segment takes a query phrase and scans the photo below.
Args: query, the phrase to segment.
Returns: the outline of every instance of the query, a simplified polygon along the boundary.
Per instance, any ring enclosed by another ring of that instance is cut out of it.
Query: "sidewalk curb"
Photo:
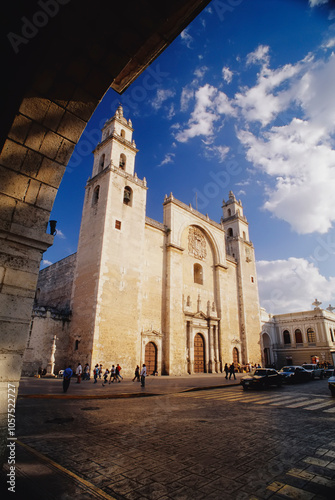
[[[72,399],[76,400],[93,399],[119,399],[147,397],[153,397],[171,395],[206,390],[227,388],[241,385],[239,383],[232,384],[226,385],[221,385],[198,387],[194,387],[186,389],[180,391],[163,393],[147,393],[143,392],[137,393],[106,394],[99,395],[97,394],[92,395],[88,394],[84,395],[60,394],[23,394],[18,396],[18,399],[65,399],[67,400]]]

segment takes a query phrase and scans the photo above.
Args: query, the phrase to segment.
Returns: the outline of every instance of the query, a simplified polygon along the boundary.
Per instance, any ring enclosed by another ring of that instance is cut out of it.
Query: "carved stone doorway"
[[[147,370],[147,374],[151,375],[158,371],[157,370],[157,349],[156,345],[152,342],[150,342],[146,344],[145,349],[145,363]]]
[[[198,332],[195,336],[194,341],[194,372],[197,373],[204,373],[205,371],[205,344],[203,336],[199,333]]]

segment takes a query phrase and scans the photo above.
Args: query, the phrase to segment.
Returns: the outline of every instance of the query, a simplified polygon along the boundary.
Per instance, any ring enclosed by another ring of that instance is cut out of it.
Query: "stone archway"
[[[264,366],[270,366],[272,362],[271,357],[271,343],[269,335],[265,332],[262,335],[262,343],[263,349],[262,353],[263,361]]]
[[[83,0],[80,4],[66,0],[56,0],[49,2],[14,0],[6,7],[6,23],[2,38],[8,42],[3,48],[2,59],[7,73],[2,82],[3,107],[0,134],[1,153],[0,158],[0,232],[1,246],[0,283],[0,313],[2,325],[0,367],[3,377],[0,386],[1,407],[6,408],[8,383],[18,386],[41,258],[43,253],[53,243],[53,236],[46,233],[51,209],[67,163],[87,123],[109,86],[121,94],[137,77],[169,44],[209,2],[209,0],[162,0],[153,7],[150,2],[143,4],[133,0],[117,3],[106,2],[95,9],[89,0]],[[1,413],[0,462],[5,449],[7,414]],[[150,85],[156,84],[161,74],[150,71]],[[111,29],[111,19],[118,19]]]

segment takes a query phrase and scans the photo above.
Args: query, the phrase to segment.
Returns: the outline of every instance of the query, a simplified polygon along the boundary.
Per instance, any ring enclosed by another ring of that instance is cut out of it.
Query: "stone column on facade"
[[[215,370],[214,351],[214,326],[210,324],[209,325],[208,331],[209,347],[209,355],[208,372],[212,374]]]
[[[189,374],[193,373],[193,365],[191,353],[191,326],[190,321],[187,321],[186,324],[186,331],[187,351],[187,370]]]
[[[46,377],[50,378],[55,376],[54,372],[55,362],[56,342],[57,338],[55,334],[53,337],[51,352],[51,354],[50,359],[47,365],[47,370]]]
[[[218,328],[215,324],[213,327],[214,337],[214,342],[215,360],[215,369],[216,373],[220,373],[220,365],[219,354],[218,335]]]

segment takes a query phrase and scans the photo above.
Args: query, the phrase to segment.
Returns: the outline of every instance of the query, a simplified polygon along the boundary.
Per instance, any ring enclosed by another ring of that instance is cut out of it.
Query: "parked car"
[[[263,368],[259,368],[250,374],[246,376],[242,377],[240,382],[244,391],[251,387],[256,387],[264,389],[269,387],[271,385],[275,385],[279,387],[282,386],[283,378],[276,370],[272,369]]]
[[[283,381],[286,383],[291,383],[308,381],[311,380],[311,373],[301,366],[284,366],[279,370],[279,374],[283,377]]]
[[[301,366],[311,373],[311,378],[313,381],[316,377],[320,379],[323,379],[323,368],[321,368],[316,364],[304,364]]]
[[[329,365],[327,369],[326,367],[324,370],[324,377],[328,378],[332,376],[334,371],[334,367],[333,365]]]
[[[333,397],[335,397],[335,370],[333,370],[333,373],[331,377],[329,377],[328,382],[328,387],[330,390]]]

